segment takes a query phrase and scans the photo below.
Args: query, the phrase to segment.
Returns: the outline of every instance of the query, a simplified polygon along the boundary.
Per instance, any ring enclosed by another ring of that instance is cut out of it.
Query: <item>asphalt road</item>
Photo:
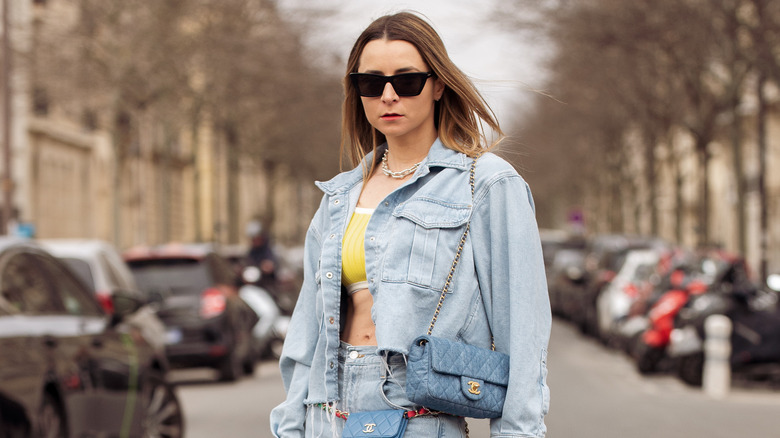
[[[633,363],[621,353],[609,350],[587,338],[583,338],[567,324],[555,321],[548,356],[551,409],[546,419],[549,438],[678,438],[709,438],[730,437],[773,438],[780,437],[780,390],[769,390],[758,387],[733,389],[725,399],[716,400],[670,376],[641,376],[634,369]],[[213,373],[208,370],[175,371],[171,379],[179,384],[178,389],[184,408],[188,438],[239,437],[270,437],[268,411],[283,399],[284,394],[276,362],[266,362],[258,366],[255,375],[232,384],[215,382]],[[484,420],[470,420],[471,438],[488,438],[488,423]]]

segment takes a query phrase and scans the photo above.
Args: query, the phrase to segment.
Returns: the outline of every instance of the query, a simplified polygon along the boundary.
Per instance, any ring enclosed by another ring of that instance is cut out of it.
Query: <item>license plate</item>
[[[173,329],[168,329],[166,333],[166,343],[169,344],[176,344],[182,341],[182,332],[179,328],[175,328]]]

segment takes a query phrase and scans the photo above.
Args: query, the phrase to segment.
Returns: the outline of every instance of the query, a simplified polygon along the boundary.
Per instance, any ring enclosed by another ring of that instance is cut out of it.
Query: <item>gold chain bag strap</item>
[[[433,329],[450,287],[470,229],[470,218],[458,246],[454,260],[426,335],[420,336],[413,341],[408,356],[406,393],[409,400],[416,404],[457,416],[476,418],[497,418],[502,415],[509,377],[509,355],[495,351],[494,342],[491,349],[483,348],[432,335]],[[471,187],[472,201],[472,210],[474,202],[476,157],[471,164],[469,183]]]

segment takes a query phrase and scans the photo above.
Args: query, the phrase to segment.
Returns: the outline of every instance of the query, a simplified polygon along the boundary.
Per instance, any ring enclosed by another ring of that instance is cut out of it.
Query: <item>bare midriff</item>
[[[341,340],[352,345],[377,345],[374,322],[371,315],[373,304],[373,297],[368,289],[361,289],[349,295],[346,318],[341,336]],[[402,178],[392,178],[383,174],[377,167],[363,187],[357,206],[362,208],[375,209],[383,199],[404,183],[412,174],[407,175]],[[425,146],[421,150],[405,145],[399,145],[399,149],[391,149],[395,155],[391,157],[391,161],[395,158],[397,162],[390,162],[391,170],[403,169],[422,161],[436,138],[436,132],[434,127],[429,138],[419,143]],[[405,154],[402,149],[408,149]]]
[[[352,345],[377,345],[375,334],[375,327],[371,315],[371,311],[373,304],[373,299],[368,289],[363,289],[357,291],[349,296],[349,300],[347,308],[347,312],[344,329],[341,337],[343,341]]]

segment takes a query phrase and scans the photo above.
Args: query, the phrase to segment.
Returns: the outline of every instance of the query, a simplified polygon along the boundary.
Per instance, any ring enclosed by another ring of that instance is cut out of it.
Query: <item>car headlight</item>
[[[575,281],[579,280],[583,277],[583,272],[579,267],[575,266],[569,266],[566,270],[566,274],[569,279]]]

